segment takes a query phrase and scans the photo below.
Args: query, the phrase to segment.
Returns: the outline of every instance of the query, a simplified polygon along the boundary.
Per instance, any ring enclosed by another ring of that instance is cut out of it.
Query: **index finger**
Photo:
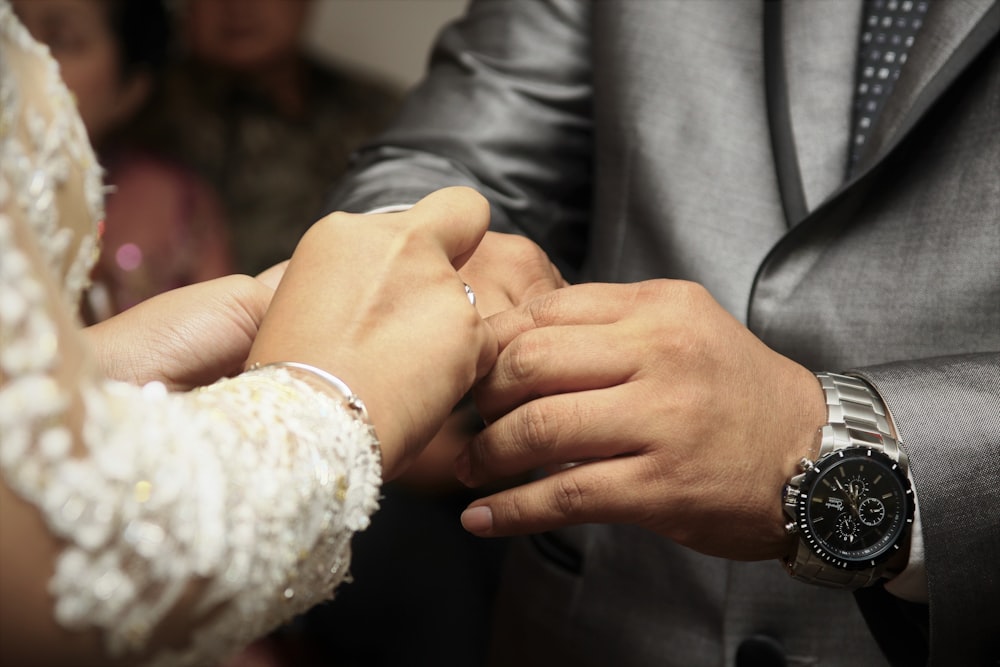
[[[629,300],[624,298],[624,285],[600,283],[583,283],[569,286],[542,294],[515,307],[489,316],[487,321],[495,331],[502,350],[520,334],[532,329],[555,326],[595,324],[609,324],[617,321],[629,311]]]
[[[649,504],[647,484],[623,484],[622,481],[635,477],[636,456],[629,456],[590,462],[561,470],[551,475],[474,501],[461,515],[462,526],[468,531],[480,537],[496,537],[543,532],[568,526],[586,523],[637,523]]]

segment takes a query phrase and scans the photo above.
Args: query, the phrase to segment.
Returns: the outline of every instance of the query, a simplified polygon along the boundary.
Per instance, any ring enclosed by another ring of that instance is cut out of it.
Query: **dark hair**
[[[122,71],[123,75],[128,75],[140,69],[146,68],[156,75],[167,63],[171,48],[172,32],[172,20],[164,0],[105,0],[113,36],[119,46]]]
[[[138,73],[150,76],[151,92],[142,107],[119,127],[113,129],[102,141],[101,151],[104,159],[118,150],[126,147],[162,153],[168,143],[164,138],[164,131],[155,112],[163,96],[163,79],[173,51],[173,20],[165,0],[99,0],[104,6],[111,35],[117,47],[120,73],[123,80]]]

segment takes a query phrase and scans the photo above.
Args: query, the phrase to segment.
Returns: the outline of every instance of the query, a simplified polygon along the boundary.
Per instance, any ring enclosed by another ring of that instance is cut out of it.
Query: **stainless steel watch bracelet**
[[[896,461],[906,470],[905,456],[899,447],[884,404],[879,396],[863,380],[850,376],[827,373],[815,373],[826,396],[828,422],[821,430],[821,444],[818,458],[836,450],[854,446],[866,445],[879,449]]]
[[[821,428],[821,442],[817,460],[837,450],[860,446],[865,446],[880,450],[897,462],[905,475],[908,469],[905,453],[900,449],[884,404],[881,399],[869,385],[859,378],[831,373],[815,373],[825,394],[827,409],[827,424]],[[845,570],[832,566],[800,541],[794,562],[785,561],[786,567],[793,578],[811,583],[840,588],[854,589],[870,584],[882,575],[884,568],[870,568],[862,570]]]

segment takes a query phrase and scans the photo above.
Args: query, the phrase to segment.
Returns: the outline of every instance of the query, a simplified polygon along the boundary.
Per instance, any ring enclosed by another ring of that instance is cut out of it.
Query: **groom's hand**
[[[501,348],[494,370],[476,386],[477,405],[488,424],[457,462],[457,475],[472,486],[542,468],[553,472],[545,478],[477,500],[463,516],[463,524],[477,535],[490,536],[543,531],[578,523],[635,523],[706,554],[741,559],[761,559],[782,556],[788,547],[779,495],[784,481],[795,471],[798,458],[809,454],[826,413],[822,392],[811,371],[770,349],[720,307],[705,289],[690,282],[659,280],[626,285],[582,284],[552,292],[490,319]]]

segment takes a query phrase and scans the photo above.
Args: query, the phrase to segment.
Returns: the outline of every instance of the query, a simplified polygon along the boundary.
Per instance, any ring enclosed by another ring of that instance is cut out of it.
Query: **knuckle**
[[[517,236],[515,242],[515,244],[518,255],[522,258],[522,265],[526,267],[546,267],[549,263],[548,257],[544,250],[536,243],[527,238]]]
[[[218,279],[224,295],[239,299],[243,297],[251,298],[256,297],[262,294],[270,295],[271,290],[265,286],[262,282],[249,275],[243,274],[231,274]]]
[[[671,281],[664,279],[653,279],[634,284],[635,297],[638,302],[642,303],[651,302],[655,303],[663,300],[669,298]]]
[[[530,384],[538,370],[542,352],[537,344],[532,340],[533,336],[523,335],[516,339],[509,345],[501,356],[502,369],[505,375],[509,376],[510,380],[519,385]]]
[[[556,446],[555,434],[557,430],[554,423],[554,419],[549,413],[536,403],[529,403],[520,408],[520,422],[518,430],[520,437],[517,442],[521,448],[540,457],[548,454],[555,450]]]
[[[434,242],[428,233],[425,225],[417,224],[406,224],[398,225],[394,219],[391,224],[384,225],[383,229],[392,235],[392,244],[399,256],[408,258],[422,256],[428,249],[432,247]],[[454,275],[453,271],[448,275]]]
[[[543,258],[529,267],[523,272],[527,277],[524,293],[527,298],[548,292],[557,289],[562,286],[562,279],[557,269],[549,262],[547,258]]]
[[[688,305],[702,300],[709,296],[707,289],[702,284],[691,281],[672,279],[655,279],[637,283],[635,287],[638,300],[645,302],[660,303],[666,301]]]
[[[669,355],[672,365],[685,365],[703,359],[706,345],[705,340],[689,327],[682,326],[671,328],[669,336],[664,337],[660,342],[662,347]]]
[[[313,230],[314,228],[334,226],[341,224],[344,224],[355,215],[342,211],[334,211],[324,216],[312,225]]]
[[[319,236],[335,233],[349,226],[355,215],[341,211],[336,211],[325,216],[310,226],[304,236],[311,238],[318,235]]]
[[[562,516],[573,518],[579,516],[583,513],[585,500],[585,491],[573,475],[560,475],[555,478],[557,482],[555,489],[553,500],[555,507]]]
[[[558,321],[561,310],[562,303],[560,291],[550,291],[535,298],[528,302],[526,312],[535,327],[543,327],[548,326]]]
[[[525,519],[527,514],[523,505],[523,499],[519,493],[510,493],[508,494],[501,494],[494,503],[494,521],[495,525],[500,526],[504,525],[511,526],[520,525]]]
[[[517,234],[503,233],[499,233],[495,235],[497,243],[496,246],[503,249],[504,252],[514,257],[524,258],[533,256],[540,253],[544,254],[536,243],[526,237]]]

